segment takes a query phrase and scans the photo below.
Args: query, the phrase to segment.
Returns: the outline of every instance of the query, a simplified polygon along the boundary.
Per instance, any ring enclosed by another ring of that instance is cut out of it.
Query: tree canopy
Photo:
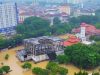
[[[97,66],[100,65],[99,61],[100,63],[100,53],[98,53],[95,49],[95,47],[90,46],[79,43],[80,44],[76,44],[71,46],[66,47],[65,51],[65,55],[69,56],[71,60],[71,64],[72,63],[77,66],[81,68],[86,68],[84,69],[93,68]]]

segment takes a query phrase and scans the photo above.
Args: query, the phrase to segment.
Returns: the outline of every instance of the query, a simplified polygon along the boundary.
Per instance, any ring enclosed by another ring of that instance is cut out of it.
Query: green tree
[[[88,75],[88,73],[84,71],[85,72],[80,71],[80,72],[73,74],[76,75]]]
[[[100,73],[98,72],[94,72],[96,73],[92,73],[92,75],[100,75]]]
[[[31,63],[27,62],[25,62],[22,66],[23,69],[31,69],[32,66]]]
[[[59,68],[59,75],[67,75],[68,74],[68,70],[66,68],[60,67]]]
[[[8,60],[9,58],[9,54],[6,54],[5,56],[5,60]]]
[[[19,25],[16,27],[17,33],[24,35],[26,36],[24,37],[28,37],[28,38],[32,36],[32,37],[35,36],[41,36],[45,34],[47,31],[48,33],[49,27],[49,21],[38,17],[30,17],[26,19],[25,20],[23,24]]]
[[[90,46],[86,45],[79,43],[80,44],[76,44],[71,46],[66,47],[64,52],[65,54],[66,55],[70,57],[71,61],[71,63],[72,63],[77,66],[81,68],[86,68],[84,69],[89,68],[93,68],[99,65],[100,57],[100,53],[99,55],[98,51],[94,50],[97,48]]]
[[[57,73],[58,71],[59,66],[58,65],[56,62],[49,62],[46,67],[46,69],[47,69],[54,73]]]
[[[100,29],[100,23],[96,23],[95,25],[97,29]]]
[[[61,22],[59,18],[60,17],[56,17],[53,19],[54,25],[59,25]]]
[[[3,75],[3,71],[1,67],[0,70],[0,75]]]
[[[57,60],[60,64],[69,63],[70,59],[67,55],[58,55],[57,58]]]
[[[48,70],[37,67],[36,67],[32,69],[32,73],[38,75],[49,75],[49,71]]]
[[[2,66],[2,68],[0,68],[4,71],[2,72],[9,73],[11,71],[9,66]]]

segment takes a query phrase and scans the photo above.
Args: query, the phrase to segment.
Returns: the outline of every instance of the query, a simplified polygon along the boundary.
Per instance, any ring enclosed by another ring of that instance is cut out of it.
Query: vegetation
[[[81,70],[80,72],[73,74],[76,75],[89,75],[88,72],[83,71],[83,73]],[[98,72],[94,72],[96,73],[92,73],[92,75],[100,75],[100,73]]]
[[[33,73],[37,75],[49,75],[49,71],[48,70],[37,67],[36,67],[32,69],[32,73]]]
[[[100,41],[100,36],[90,36],[90,40],[99,41]]]
[[[3,75],[3,71],[1,67],[0,70],[0,75]]]
[[[70,62],[70,60],[68,56],[66,55],[58,55],[57,57],[57,61],[61,64],[66,64]]]
[[[58,18],[60,17],[55,17],[53,21],[55,26],[56,25],[57,25],[61,23],[60,19]]]
[[[92,73],[92,75],[100,75],[100,73],[98,72],[94,72],[96,73]]]
[[[9,66],[3,66],[1,67],[0,68],[0,75],[4,75],[6,72],[6,74],[10,72],[11,71]]]
[[[25,62],[22,66],[23,69],[31,69],[32,66],[31,63],[27,62]]]
[[[85,72],[80,71],[80,72],[73,74],[76,75],[88,75],[88,73],[84,71]]]
[[[1,38],[0,39],[0,50],[4,49],[5,48],[11,48],[22,44],[22,41],[24,38],[22,35],[18,34],[14,36],[13,37],[8,39],[9,38],[3,38],[5,37]]]
[[[9,54],[6,54],[5,56],[5,60],[8,60],[9,58]]]
[[[36,67],[32,69],[32,73],[35,73],[37,75],[67,75],[68,71],[66,68],[60,67],[57,63],[53,62],[49,62],[46,67],[46,69],[41,69],[43,68]]]
[[[65,75],[69,72],[68,71],[66,68],[60,67],[57,63],[53,62],[49,62],[46,67],[46,69],[47,69],[52,73],[55,75],[59,74],[60,75]]]
[[[71,60],[70,62],[77,66],[81,68],[87,69],[96,67],[96,66],[100,65],[99,61],[100,63],[100,53],[97,52],[100,51],[99,49],[98,51],[95,47],[89,46],[79,43],[80,44],[74,44],[76,45],[69,46],[65,48],[65,55],[69,56]]]
[[[49,21],[42,19],[38,17],[32,17],[25,19],[25,21],[23,23],[23,24],[18,25],[16,29],[17,31],[17,33],[24,35],[26,38],[33,37],[41,36],[45,34],[49,31]]]

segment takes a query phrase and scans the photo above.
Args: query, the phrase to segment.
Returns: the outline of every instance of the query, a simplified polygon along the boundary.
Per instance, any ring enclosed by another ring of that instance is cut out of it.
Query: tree
[[[22,66],[23,69],[31,69],[32,66],[31,63],[27,62],[25,62]]]
[[[41,36],[45,34],[47,31],[48,33],[49,27],[49,21],[38,17],[28,17],[30,18],[26,18],[24,22],[22,23],[24,24],[19,25],[16,27],[17,33],[24,35],[26,35],[24,36],[29,38],[31,35],[32,37],[35,36]]]
[[[68,74],[68,70],[66,68],[60,67],[59,68],[59,75],[67,75]]]
[[[49,75],[49,71],[48,70],[37,67],[36,67],[32,69],[32,73],[38,75]]]
[[[97,29],[100,29],[100,23],[96,23],[95,25]]]
[[[1,69],[4,71],[2,72],[9,73],[11,71],[9,66],[3,66]]]
[[[76,44],[71,46],[66,47],[64,52],[65,54],[66,55],[70,57],[71,61],[71,63],[72,63],[77,66],[81,68],[87,69],[96,67],[96,66],[100,65],[98,62],[100,61],[100,56],[99,52],[95,50],[97,48],[90,46],[86,45],[79,43],[80,44]]]
[[[49,62],[46,67],[46,70],[47,68],[50,72],[50,75],[66,75],[68,72],[69,71],[65,68],[61,67],[55,62]]]
[[[66,55],[58,55],[57,57],[57,61],[61,64],[69,63],[70,60],[68,56]]]
[[[54,25],[59,25],[61,22],[59,18],[60,17],[56,17],[53,19]]]
[[[80,72],[73,74],[76,75],[88,75],[88,73],[84,71],[85,72],[80,71]]]
[[[9,54],[6,54],[5,56],[5,60],[8,60],[9,58]]]
[[[1,67],[0,70],[0,75],[3,75],[3,71]]]
[[[100,73],[98,72],[94,73],[91,74],[93,75],[100,75]]]
[[[49,62],[46,67],[46,69],[47,69],[54,73],[57,73],[59,67],[57,63],[55,62]]]

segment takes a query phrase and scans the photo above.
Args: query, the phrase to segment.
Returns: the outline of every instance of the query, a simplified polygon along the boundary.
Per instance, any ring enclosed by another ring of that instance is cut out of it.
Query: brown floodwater
[[[16,51],[24,48],[21,46],[18,47],[4,51],[0,52],[0,63],[4,63],[2,64],[7,65],[9,65],[10,66],[12,71],[7,75],[33,75],[31,71],[32,70],[26,71],[21,68],[21,66],[23,63],[19,61],[16,57]],[[69,70],[69,74],[67,75],[74,75],[74,72],[79,72],[80,70],[80,69],[71,64],[67,64],[69,65],[60,65],[68,69]],[[32,63],[32,67],[38,67],[45,68],[48,62],[49,61],[44,61],[36,64],[32,61],[29,63]],[[9,54],[10,56],[8,60],[5,60],[4,57],[6,54]],[[89,70],[88,72],[90,73],[94,71],[98,71],[99,67],[93,70]],[[0,65],[1,66],[3,65],[0,64]]]

